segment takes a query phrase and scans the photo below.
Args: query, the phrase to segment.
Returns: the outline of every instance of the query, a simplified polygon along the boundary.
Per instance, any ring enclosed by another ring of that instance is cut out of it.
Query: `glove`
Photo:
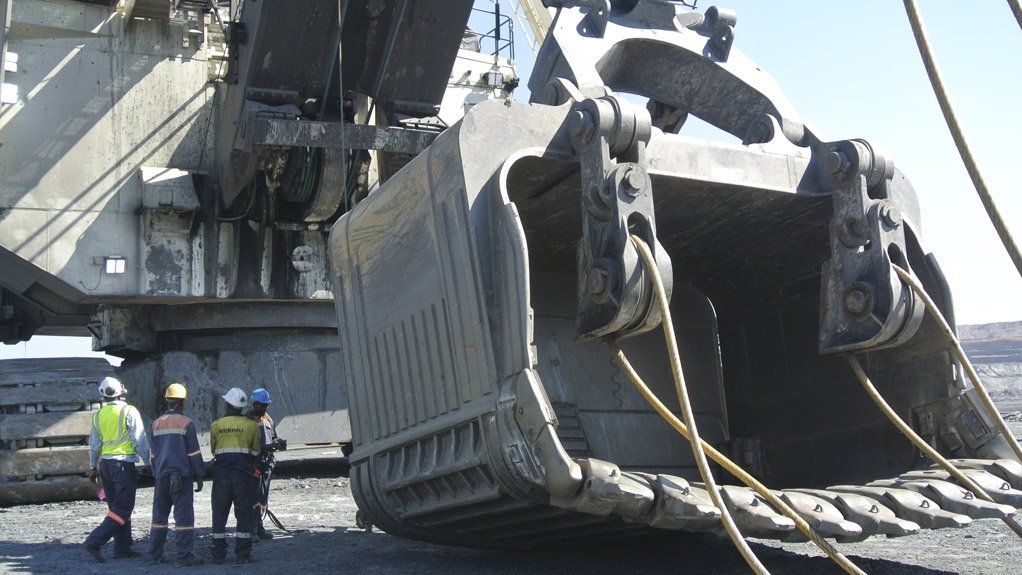
[[[203,479],[199,478],[196,481],[196,486],[194,490],[195,493],[198,493],[202,491],[204,485],[202,480]]]
[[[152,478],[153,476],[152,468],[150,466],[142,465],[137,465],[137,474],[141,477],[148,478]]]
[[[95,469],[91,469],[88,473],[88,477],[91,483],[95,484],[99,484],[99,472]]]

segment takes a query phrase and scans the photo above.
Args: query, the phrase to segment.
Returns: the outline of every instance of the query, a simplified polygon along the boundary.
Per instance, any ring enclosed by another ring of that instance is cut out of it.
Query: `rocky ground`
[[[749,571],[727,540],[709,536],[626,541],[615,545],[529,552],[503,552],[446,547],[402,539],[379,531],[365,532],[355,527],[355,507],[348,485],[346,463],[336,452],[317,450],[317,465],[283,466],[272,487],[271,507],[287,528],[306,530],[292,535],[278,531],[276,540],[256,543],[254,553],[259,571],[275,573],[424,573],[449,574],[504,573],[645,573],[649,572],[737,574]],[[105,513],[105,505],[98,500],[0,508],[0,573],[102,573],[135,572],[176,575],[181,569],[168,564],[151,567],[139,559],[111,560],[102,565],[95,563],[80,544]],[[863,543],[842,545],[841,549],[867,572],[874,574],[1016,574],[1022,565],[1022,544],[1001,522],[984,519],[965,529],[940,530],[902,539],[873,538]],[[753,548],[773,574],[841,573],[809,544],[755,543]],[[210,546],[209,486],[196,496],[197,553],[207,559]],[[134,532],[138,539],[146,537],[153,489],[148,486],[139,489]],[[232,564],[220,566],[208,565],[187,569],[196,573],[241,572],[252,567]],[[135,548],[145,548],[140,540]]]
[[[277,539],[256,544],[254,553],[259,570],[273,573],[318,572],[465,574],[488,573],[641,573],[742,574],[750,572],[728,541],[711,535],[623,541],[615,545],[528,552],[504,552],[445,547],[403,539],[378,531],[366,532],[355,527],[356,508],[348,486],[346,462],[335,449],[319,449],[286,455],[307,460],[301,465],[281,463],[271,494],[271,508],[288,528],[303,531],[289,534],[277,530]],[[105,505],[99,500],[0,508],[0,573],[102,573],[135,572],[176,575],[180,569],[168,564],[152,567],[139,560],[111,560],[100,566],[81,547],[86,534],[105,516]],[[964,529],[944,529],[902,539],[872,538],[864,543],[840,545],[840,549],[869,574],[1015,574],[1022,571],[1022,542],[997,520],[981,520]],[[963,327],[963,339],[969,353],[1017,436],[1022,433],[1022,323]],[[809,543],[790,544],[756,541],[752,548],[773,574],[841,573]],[[196,496],[197,554],[208,559],[210,512],[208,487]],[[139,540],[147,537],[153,487],[139,489],[134,532]],[[250,566],[208,564],[188,570],[198,573],[242,572]],[[144,549],[143,540],[135,548]]]

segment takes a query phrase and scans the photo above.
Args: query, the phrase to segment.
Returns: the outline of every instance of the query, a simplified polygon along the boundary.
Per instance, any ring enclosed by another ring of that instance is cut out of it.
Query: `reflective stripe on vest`
[[[246,448],[225,447],[223,448],[218,448],[214,453],[214,455],[219,455],[231,453],[238,453],[251,455],[258,456],[260,452],[258,451],[253,451]]]
[[[128,404],[117,405],[109,404],[99,410],[93,418],[93,427],[97,429],[101,440],[102,448],[101,455],[136,455],[135,450],[127,431],[126,424]]]

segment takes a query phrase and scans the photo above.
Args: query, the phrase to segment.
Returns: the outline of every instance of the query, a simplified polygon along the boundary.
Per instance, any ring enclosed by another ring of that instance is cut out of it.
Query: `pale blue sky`
[[[846,2],[814,0],[732,0],[715,4],[738,11],[734,45],[772,75],[808,124],[825,140],[864,138],[887,153],[911,181],[920,199],[924,247],[935,253],[952,288],[958,324],[971,324],[1022,320],[1022,282],[990,224],[955,147],[925,73],[902,3],[895,0]],[[953,102],[989,188],[1014,234],[1022,237],[1022,198],[1015,170],[1022,162],[1015,154],[1011,133],[1022,133],[1022,118],[1017,107],[1022,93],[1022,69],[1017,62],[1022,50],[1022,34],[1005,0],[979,0],[968,3],[921,1],[920,10]],[[532,56],[524,40],[515,45],[523,87],[532,68]],[[712,131],[687,126],[681,133],[699,137],[713,137]],[[699,1],[698,10],[704,11],[715,3]],[[528,93],[520,87],[520,99]]]
[[[930,87],[901,2],[872,0],[855,2],[736,0],[723,4],[738,11],[735,46],[771,73],[803,116],[824,139],[864,138],[885,149],[913,184],[921,202],[924,245],[936,255],[950,283],[959,324],[1022,320],[1022,282],[991,227],[957,152]],[[1017,106],[1022,94],[1022,68],[1018,65],[1022,47],[1022,34],[1005,0],[978,0],[970,3],[921,1],[920,10],[964,130],[994,197],[1015,235],[1022,236],[1022,206],[1016,170],[1020,163],[1011,134],[1022,132],[1022,117]],[[711,6],[699,1],[700,9]]]
[[[954,294],[958,323],[964,324],[1022,320],[1022,283],[993,232],[953,144],[927,80],[901,2],[873,0],[855,2],[736,0],[719,4],[738,10],[735,46],[771,73],[803,116],[824,139],[865,138],[885,149],[917,189],[922,207],[923,241],[940,261]],[[1022,89],[1022,34],[1004,0],[978,0],[968,3],[921,1],[922,15],[966,133],[993,194],[1015,235],[1022,236],[1022,201],[1016,171],[1022,160],[1016,153],[1012,134],[1022,133],[1022,118],[1017,107]],[[29,345],[0,346],[0,358],[46,355],[88,355],[88,338],[36,338]],[[533,59],[525,41],[520,39],[516,47],[522,84],[526,83]],[[713,4],[699,1],[700,11]]]

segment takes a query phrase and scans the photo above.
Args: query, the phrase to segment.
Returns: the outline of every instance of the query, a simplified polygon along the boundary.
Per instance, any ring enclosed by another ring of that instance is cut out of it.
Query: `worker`
[[[194,517],[193,492],[200,492],[203,487],[204,466],[195,426],[191,419],[181,413],[188,394],[183,384],[176,382],[169,385],[165,393],[167,409],[153,424],[152,466],[155,478],[155,486],[147,562],[152,565],[162,562],[164,546],[168,533],[168,520],[172,507],[174,514],[176,563],[180,566],[196,566],[205,563],[193,555],[194,537]]]
[[[132,550],[131,519],[136,497],[137,475],[143,472],[146,464],[150,459],[150,450],[142,419],[137,409],[125,402],[127,390],[117,378],[105,377],[98,386],[103,404],[93,417],[89,440],[90,481],[97,484],[101,478],[108,508],[108,513],[101,523],[89,534],[84,543],[85,548],[96,561],[101,563],[105,561],[100,548],[110,540],[114,540],[114,559],[138,557],[139,553]]]
[[[255,466],[261,450],[259,426],[249,418],[242,415],[242,410],[248,406],[248,398],[240,388],[232,388],[223,396],[226,415],[212,423],[210,434],[211,446],[214,458],[214,475],[211,501],[212,511],[212,557],[214,563],[221,564],[226,560],[227,550],[226,524],[232,504],[237,522],[235,532],[235,554],[238,563],[252,563],[252,518],[256,499]]]
[[[249,417],[259,425],[261,434],[261,442],[262,448],[257,466],[258,475],[257,482],[257,501],[254,515],[253,536],[255,541],[273,539],[274,535],[264,528],[263,520],[268,508],[268,500],[270,484],[275,463],[274,452],[286,449],[286,441],[278,437],[273,420],[267,412],[268,407],[272,402],[268,392],[261,387],[253,391],[250,397],[251,405]]]

